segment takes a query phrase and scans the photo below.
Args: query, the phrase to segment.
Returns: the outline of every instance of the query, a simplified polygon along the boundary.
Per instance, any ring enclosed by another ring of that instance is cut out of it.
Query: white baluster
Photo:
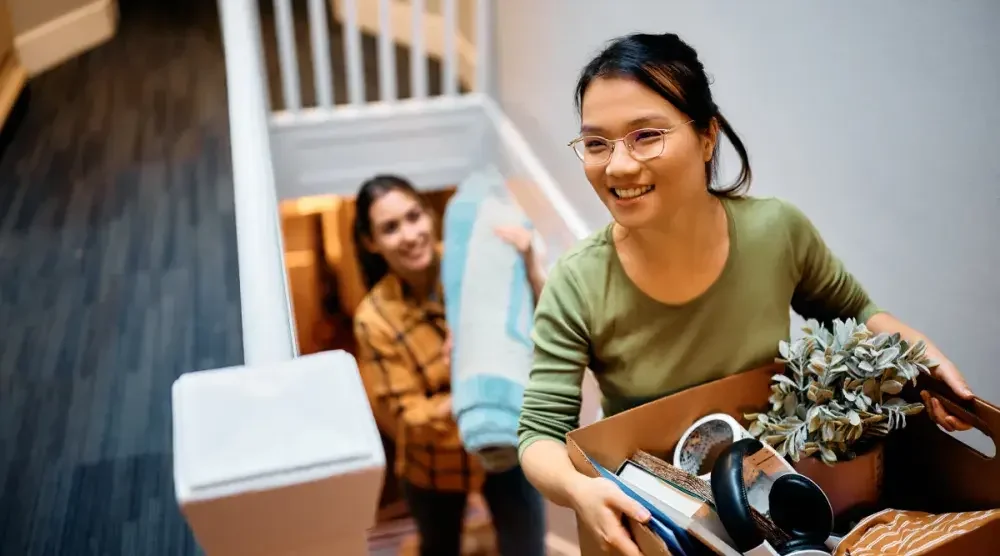
[[[411,0],[412,16],[412,33],[410,49],[410,63],[411,97],[416,98],[426,98],[428,89],[427,78],[426,46],[424,33],[425,11],[425,0]]]
[[[458,90],[457,51],[456,37],[457,9],[456,0],[444,0],[443,6],[444,38],[444,66],[442,74],[442,86],[443,94],[447,96],[453,96],[457,94]]]
[[[345,57],[347,69],[347,80],[350,104],[359,105],[365,103],[365,89],[363,67],[363,57],[360,30],[358,26],[357,5],[356,0],[342,0],[343,12],[342,16],[345,45]]]
[[[492,44],[492,27],[493,3],[489,0],[476,0],[476,27],[474,40],[475,50],[475,67],[476,71],[475,86],[476,91],[489,94],[491,85],[490,81]]]
[[[325,0],[308,0],[308,12],[311,42],[313,69],[313,74],[317,103],[319,107],[327,108],[333,106],[333,85],[330,54],[330,48]]]
[[[274,0],[275,20],[280,68],[285,109],[291,111],[298,111],[301,107],[300,87],[294,27],[290,0]]]
[[[379,0],[378,5],[379,15],[378,54],[379,76],[379,88],[381,100],[385,102],[394,102],[397,98],[395,51],[395,44],[391,21],[391,0]]]

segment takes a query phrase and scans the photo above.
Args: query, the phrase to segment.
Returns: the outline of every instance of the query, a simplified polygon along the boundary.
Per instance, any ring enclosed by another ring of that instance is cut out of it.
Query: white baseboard
[[[32,29],[22,33],[15,38],[15,44],[22,64],[31,76],[41,73],[110,39],[117,29],[118,17],[117,0],[96,0]]]
[[[468,90],[472,90],[475,78],[476,48],[472,41],[456,28],[455,35],[455,42],[458,65],[458,80]],[[411,46],[413,31],[413,18],[411,3],[390,2],[390,22],[394,41],[405,46]],[[444,40],[445,21],[441,14],[424,12],[424,32],[423,36],[427,55],[443,61],[445,49]],[[372,1],[356,1],[358,27],[364,32],[375,35],[380,34],[378,2]],[[343,21],[343,0],[329,0],[332,5],[333,14],[337,21]]]

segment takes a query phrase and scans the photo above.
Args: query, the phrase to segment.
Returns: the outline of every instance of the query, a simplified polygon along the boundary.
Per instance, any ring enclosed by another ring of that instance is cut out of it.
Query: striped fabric
[[[446,317],[453,334],[452,382],[454,391],[454,409],[463,443],[469,452],[478,455],[487,471],[500,472],[517,465],[517,428],[524,390],[531,367],[533,347],[530,337],[533,313],[533,297],[523,260],[516,250],[497,236],[494,230],[499,226],[531,226],[526,217],[506,191],[504,178],[496,168],[489,167],[472,174],[460,184],[445,210],[442,279],[447,310]]]
[[[956,539],[1000,519],[1000,510],[931,514],[921,512],[885,510],[868,517],[856,526],[841,542],[835,552],[835,556],[851,556],[898,555],[917,556],[926,555]]]
[[[480,489],[484,476],[479,461],[466,453],[459,436],[457,425],[450,413],[437,417],[437,407],[451,396],[451,375],[441,354],[447,329],[442,303],[434,300],[419,303],[405,293],[401,281],[391,273],[376,284],[356,310],[354,328],[358,343],[358,364],[376,420],[381,430],[394,438],[397,452],[396,473],[412,484],[421,488],[451,491],[473,491]]]

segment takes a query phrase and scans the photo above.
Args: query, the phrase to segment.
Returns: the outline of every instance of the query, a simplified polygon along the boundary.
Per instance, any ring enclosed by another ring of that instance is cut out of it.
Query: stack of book
[[[709,482],[674,466],[657,457],[638,450],[613,473],[592,462],[602,476],[611,480],[650,511],[652,518],[648,525],[666,544],[671,553],[688,555],[712,553],[724,556],[741,556],[716,512]],[[775,478],[787,472],[794,472],[780,457],[768,450],[763,450],[760,456],[746,462],[748,493],[755,522],[765,538],[773,545],[786,541],[789,537],[767,517],[767,491]]]

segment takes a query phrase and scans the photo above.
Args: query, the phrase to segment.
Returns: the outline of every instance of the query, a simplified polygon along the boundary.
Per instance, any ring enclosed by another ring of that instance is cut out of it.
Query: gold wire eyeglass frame
[[[665,139],[667,135],[682,126],[692,123],[694,120],[690,120],[675,125],[668,128],[643,128],[634,130],[622,137],[615,139],[609,139],[598,136],[580,136],[569,142],[567,146],[571,148],[580,160],[587,165],[600,165],[605,164],[610,161],[613,156],[614,150],[618,142],[622,142],[626,147],[633,158],[638,161],[645,161],[661,156],[665,147]],[[660,146],[656,154],[640,157],[636,155],[634,145],[636,136],[640,133],[654,131],[659,132]],[[584,158],[584,154],[576,148],[576,144],[586,140],[598,140],[608,144],[609,148],[607,156],[604,160],[587,162]]]

